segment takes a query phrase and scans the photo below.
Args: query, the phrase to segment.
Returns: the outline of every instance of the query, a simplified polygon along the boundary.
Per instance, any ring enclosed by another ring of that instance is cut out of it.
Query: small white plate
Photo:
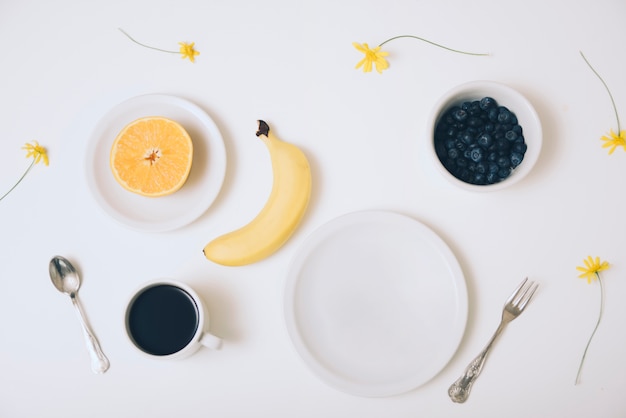
[[[97,203],[114,219],[134,229],[153,232],[167,231],[179,228],[192,222],[204,213],[217,197],[224,179],[226,167],[226,154],[223,139],[215,123],[201,108],[184,99],[166,95],[153,94],[135,97],[121,103],[113,108],[102,118],[93,131],[87,150],[86,161],[86,176],[89,187]],[[110,168],[110,150],[117,135],[128,123],[145,116],[162,116],[175,120],[185,128],[192,139],[194,149],[192,166],[188,179],[182,188],[168,196],[153,198],[141,196],[128,191],[117,183]]]
[[[299,355],[318,377],[334,388],[354,395],[374,397],[392,396],[412,390],[429,381],[443,369],[457,350],[465,330],[468,306],[466,284],[459,264],[447,245],[430,229],[409,217],[390,212],[364,211],[342,216],[322,226],[307,238],[294,258],[288,273],[285,296],[285,313],[288,332]]]

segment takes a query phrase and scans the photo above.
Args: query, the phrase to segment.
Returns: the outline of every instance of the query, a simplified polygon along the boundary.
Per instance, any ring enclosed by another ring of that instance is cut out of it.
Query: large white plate
[[[466,284],[458,262],[446,244],[430,229],[409,217],[390,212],[364,211],[341,216],[321,227],[306,239],[290,266],[285,293],[285,313],[288,332],[298,353],[315,374],[332,387],[354,395],[377,397],[396,395],[417,388],[437,375],[449,361],[458,348],[466,326],[468,305]]]
[[[135,97],[121,103],[109,111],[100,121],[95,128],[87,148],[86,163],[86,176],[89,187],[97,203],[114,219],[132,228],[145,231],[168,231],[187,225],[203,214],[213,202],[220,190],[225,176],[226,162],[225,146],[221,134],[213,120],[201,109],[194,104],[181,98],[165,95],[153,94]],[[116,136],[126,125],[134,120],[146,116],[161,116],[170,118],[181,124],[188,132],[192,139],[194,150],[191,172],[184,186],[176,192],[167,196],[154,198],[144,197],[125,190],[116,181],[110,169],[109,158],[112,145]]]

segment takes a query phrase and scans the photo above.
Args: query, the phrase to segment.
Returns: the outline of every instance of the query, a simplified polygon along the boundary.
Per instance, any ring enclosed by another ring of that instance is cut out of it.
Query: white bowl
[[[437,170],[450,182],[465,190],[478,191],[494,191],[513,185],[522,179],[531,171],[539,156],[542,144],[542,129],[540,120],[534,108],[528,100],[517,91],[506,85],[490,81],[472,81],[453,88],[443,95],[435,105],[429,119],[427,130],[428,144],[428,150],[431,154],[432,160]],[[460,105],[464,102],[478,100],[488,96],[494,99],[499,106],[505,106],[517,117],[518,123],[522,128],[522,132],[527,148],[521,163],[513,169],[509,176],[497,183],[481,185],[469,183],[454,176],[444,165],[440,160],[435,149],[434,136],[436,127],[443,114],[452,107]]]

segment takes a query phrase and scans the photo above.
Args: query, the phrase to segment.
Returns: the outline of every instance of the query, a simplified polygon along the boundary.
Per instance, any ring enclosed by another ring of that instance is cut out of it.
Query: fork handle
[[[504,328],[506,324],[502,321],[489,342],[479,355],[472,360],[464,371],[463,375],[452,384],[448,390],[448,394],[452,401],[456,403],[464,403],[468,398],[472,387],[481,372],[489,352],[493,344]]]

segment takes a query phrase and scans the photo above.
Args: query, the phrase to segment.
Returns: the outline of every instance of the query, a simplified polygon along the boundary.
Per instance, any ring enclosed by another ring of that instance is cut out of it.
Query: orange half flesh
[[[156,197],[169,195],[180,189],[186,181],[191,169],[193,153],[193,146],[190,136],[182,126],[176,122],[167,118],[155,116],[137,119],[125,126],[115,139],[111,149],[110,160],[111,169],[116,180],[122,187],[129,191],[143,196]]]

